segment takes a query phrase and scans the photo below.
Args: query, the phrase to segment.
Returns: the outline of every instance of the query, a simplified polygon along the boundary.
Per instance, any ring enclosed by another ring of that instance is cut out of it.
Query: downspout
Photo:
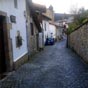
[[[30,40],[29,33],[28,29],[29,31],[28,26],[29,21],[28,14],[29,14],[28,11],[29,11],[28,7],[28,3],[26,1],[26,18],[25,16],[26,20],[26,23],[25,21],[26,25],[26,34],[27,44],[28,56],[28,61],[30,57],[30,48],[29,50],[30,43],[29,38]]]

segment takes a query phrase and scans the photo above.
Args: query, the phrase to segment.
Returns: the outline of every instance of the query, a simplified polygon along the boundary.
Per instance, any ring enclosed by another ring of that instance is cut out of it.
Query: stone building
[[[48,37],[49,29],[50,23],[49,25],[49,21],[52,19],[43,13],[42,16],[42,23],[43,33],[43,37],[44,45],[45,45],[46,40]]]
[[[12,71],[14,69],[16,69],[21,65],[28,60],[30,55],[35,52],[40,48],[39,41],[40,41],[39,38],[39,33],[43,32],[42,31],[41,25],[41,21],[40,21],[38,13],[36,11],[40,10],[41,13],[43,9],[45,12],[45,9],[47,8],[43,7],[40,9],[41,8],[35,5],[34,6],[31,0],[9,0],[5,1],[7,0],[3,0],[1,1],[0,2],[0,75],[7,72]]]
[[[31,55],[35,53],[40,50],[41,46],[40,45],[40,41],[39,36],[40,38],[40,33],[42,33],[41,21],[40,17],[41,19],[41,15],[40,15],[43,11],[44,13],[46,9],[45,6],[40,5],[33,3],[31,3],[31,6],[27,1],[27,23],[28,33],[29,37],[28,35],[29,39],[29,45],[28,43],[29,49],[29,55]],[[28,9],[32,8],[31,9],[31,10]]]
[[[0,74],[2,74],[6,72],[10,71],[15,68],[16,68],[21,64],[28,59],[28,54],[27,39],[27,35],[26,22],[26,18],[25,14],[26,10],[26,1],[24,0],[20,1],[22,0],[1,0],[0,3]]]

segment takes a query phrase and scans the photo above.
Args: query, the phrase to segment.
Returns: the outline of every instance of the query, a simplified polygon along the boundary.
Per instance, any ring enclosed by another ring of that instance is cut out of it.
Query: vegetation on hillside
[[[74,17],[73,23],[69,24],[68,33],[71,33],[73,31],[79,26],[87,21],[88,21],[88,10],[86,10],[83,8],[78,9],[78,11],[75,7],[75,9],[72,9],[72,13]]]

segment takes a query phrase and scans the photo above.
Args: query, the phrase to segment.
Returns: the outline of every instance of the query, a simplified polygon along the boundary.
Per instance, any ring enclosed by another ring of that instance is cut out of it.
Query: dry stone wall
[[[71,33],[68,37],[68,43],[71,49],[72,48],[75,52],[76,50],[76,54],[77,52],[87,63],[88,61],[88,23],[87,23],[81,27],[77,30]]]

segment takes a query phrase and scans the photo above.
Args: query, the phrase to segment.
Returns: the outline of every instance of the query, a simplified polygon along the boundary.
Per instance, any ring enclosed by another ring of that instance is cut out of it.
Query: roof
[[[32,17],[35,24],[39,32],[43,31],[42,30],[39,19],[38,18],[37,13],[33,12],[32,13]]]
[[[50,20],[52,19],[44,13],[42,13],[42,15],[45,19]]]
[[[56,26],[57,27],[59,27],[59,25],[54,22],[50,21],[49,23]]]
[[[27,4],[30,8],[29,9],[33,10],[37,11],[35,10],[42,12],[42,13],[46,12],[46,6],[45,5],[41,5],[36,3],[33,3],[32,0],[26,0],[27,2]]]
[[[40,26],[41,21],[39,19],[37,12],[40,13],[46,12],[46,7],[43,5],[32,3],[32,0],[27,0],[28,7],[31,12],[31,15],[36,26],[39,32],[43,31],[42,30],[41,25]]]
[[[46,6],[34,3],[33,4],[34,10],[41,12],[46,12]]]

